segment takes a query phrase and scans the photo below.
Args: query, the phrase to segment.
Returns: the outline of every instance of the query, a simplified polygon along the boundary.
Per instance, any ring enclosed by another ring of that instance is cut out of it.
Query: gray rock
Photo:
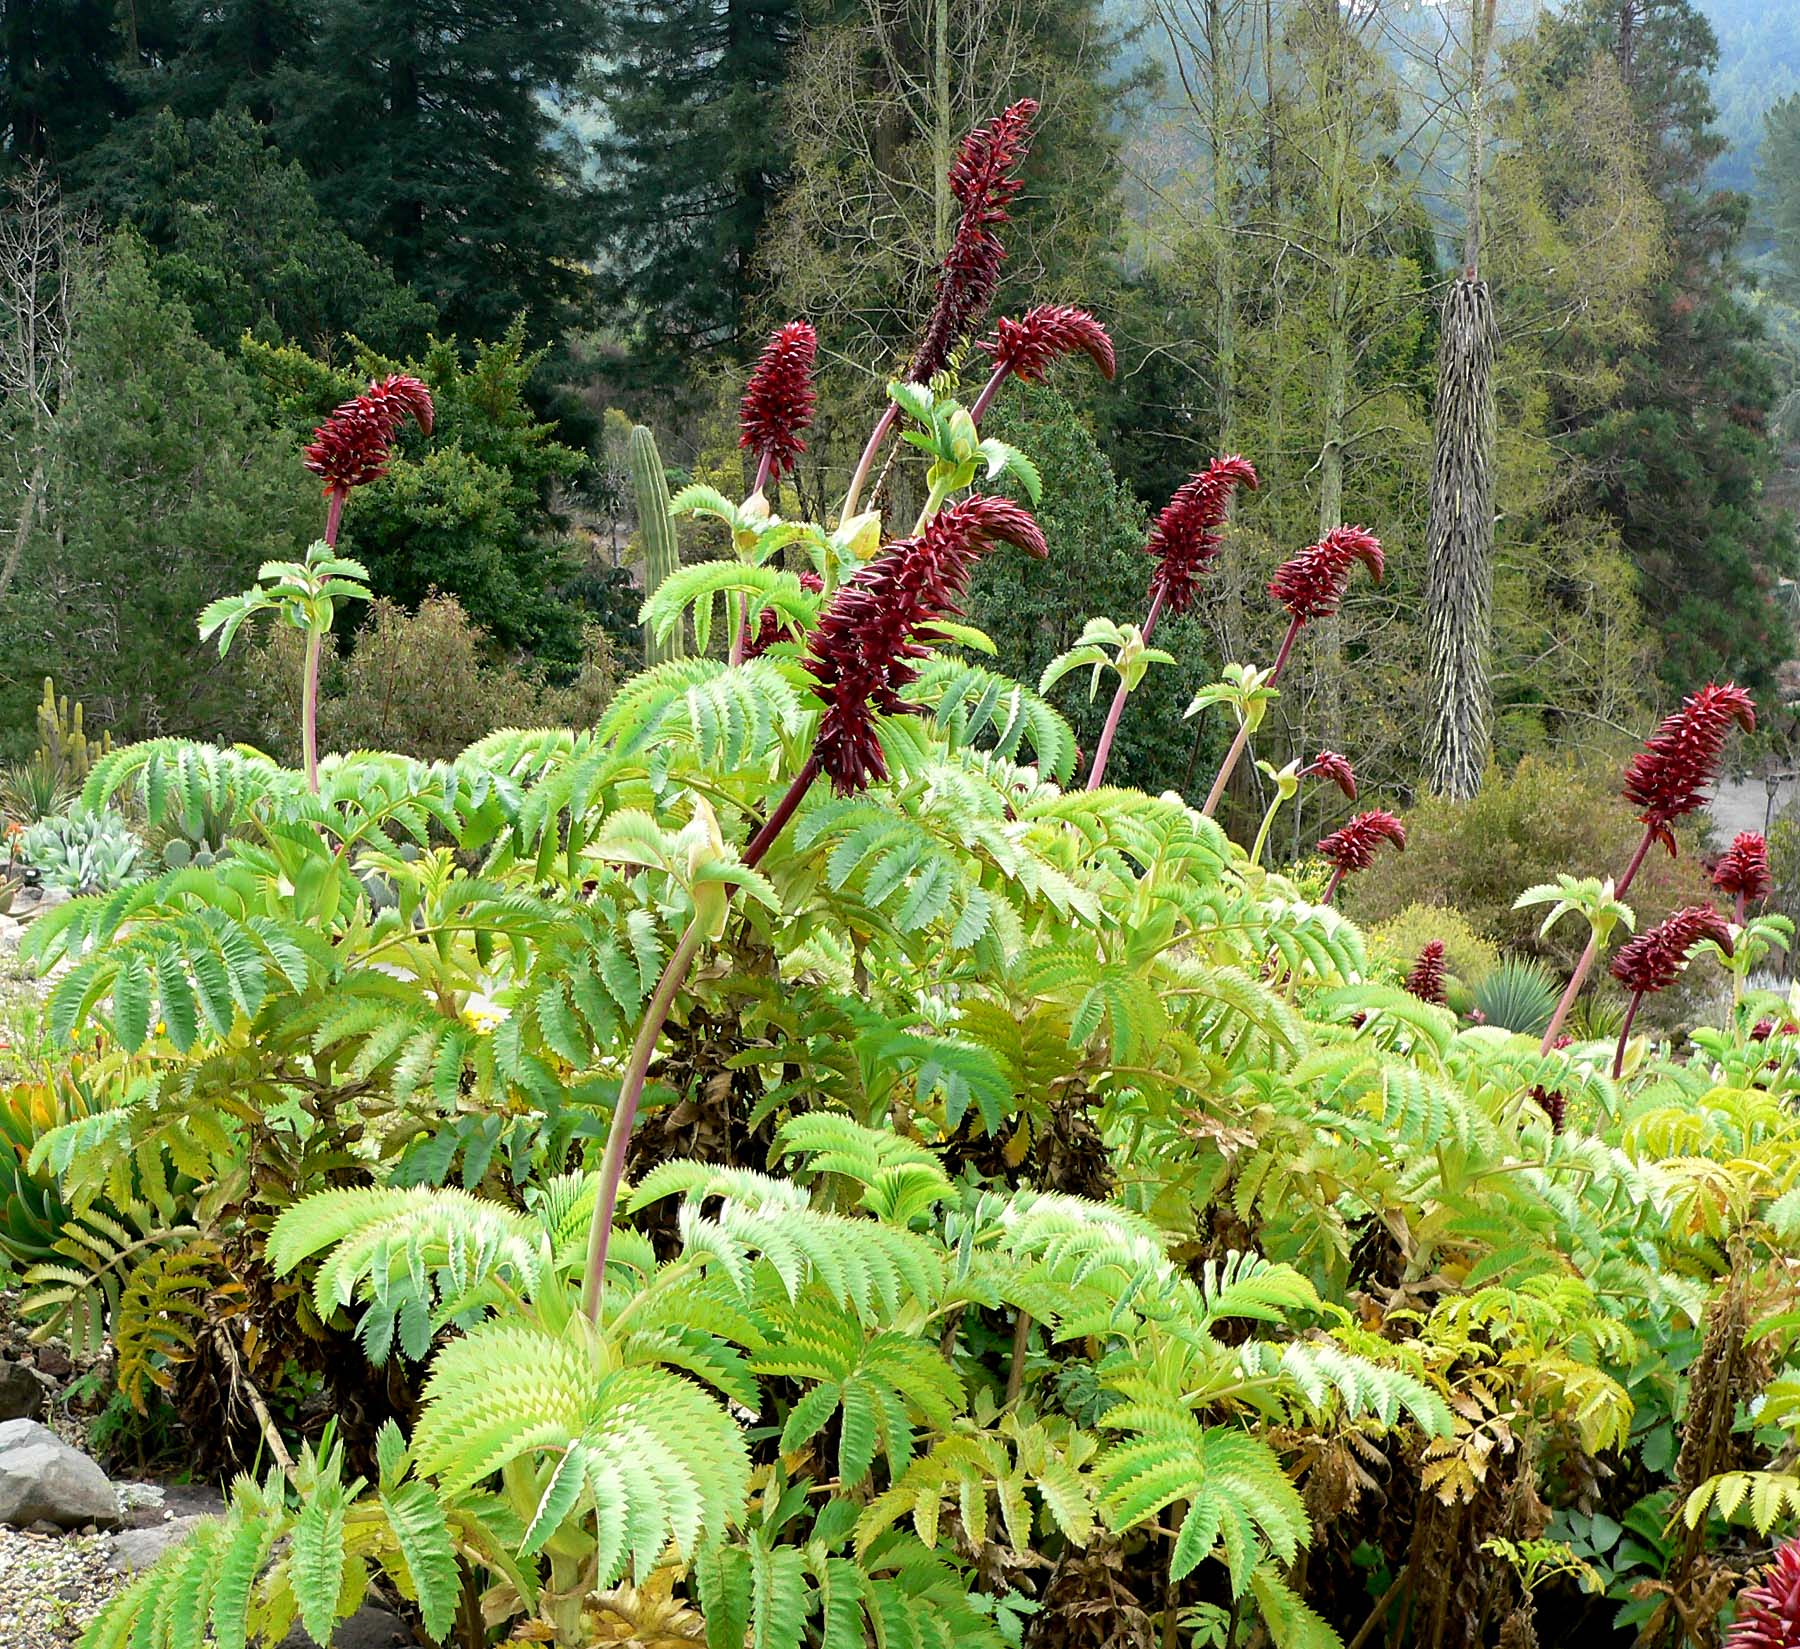
[[[33,1370],[26,1365],[0,1360],[0,1421],[16,1419],[35,1419],[42,1411],[45,1400],[45,1389]]]
[[[397,1616],[376,1604],[366,1604],[354,1614],[339,1624],[332,1637],[330,1649],[414,1649],[416,1642],[411,1632]],[[296,1623],[278,1649],[318,1649],[302,1625]]]
[[[171,1518],[161,1524],[124,1530],[112,1536],[108,1548],[108,1569],[115,1573],[135,1573],[154,1564],[166,1551],[186,1538],[203,1521],[197,1517]]]
[[[0,1522],[22,1528],[42,1519],[67,1529],[89,1525],[117,1528],[121,1518],[116,1494],[108,1478],[94,1462],[56,1437],[50,1430],[35,1421],[20,1418],[0,1423]]]

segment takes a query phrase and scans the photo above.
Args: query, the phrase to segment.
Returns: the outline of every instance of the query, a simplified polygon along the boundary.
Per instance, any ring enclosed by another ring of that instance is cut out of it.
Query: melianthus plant
[[[498,733],[449,764],[360,752],[299,776],[251,753],[163,741],[109,757],[89,789],[165,821],[207,801],[242,833],[231,861],[41,917],[31,951],[60,969],[49,1016],[105,1102],[53,1129],[32,1153],[76,1202],[183,1176],[202,1182],[204,1231],[158,1234],[116,1269],[121,1362],[176,1379],[236,1263],[249,1263],[415,1389],[416,1425],[365,1439],[360,1475],[326,1442],[296,1452],[295,1480],[240,1484],[228,1513],[135,1582],[89,1635],[93,1649],[238,1649],[242,1627],[323,1637],[375,1578],[416,1606],[428,1631],[568,1645],[703,1631],[716,1649],[858,1649],[869,1640],[998,1649],[1024,1615],[1054,1629],[1085,1564],[1150,1598],[1171,1634],[1202,1595],[1283,1649],[1333,1643],[1344,1599],[1300,1596],[1307,1540],[1384,1531],[1372,1504],[1306,1506],[1295,1483],[1354,1482],[1379,1448],[1416,1503],[1445,1525],[1534,1498],[1539,1437],[1564,1461],[1631,1450],[1643,1326],[1697,1315],[1730,1219],[1768,1221],[1800,1169],[1799,1072],[1779,1046],[1695,1037],[1709,1061],[1636,1072],[1630,1117],[1588,1055],[1477,1030],[1373,975],[1355,927],[1244,857],[1179,798],[1072,790],[1073,735],[1042,699],[950,650],[981,646],[951,615],[973,557],[998,542],[1040,547],[1023,509],[966,492],[983,469],[1034,472],[980,439],[973,408],[904,383],[895,402],[932,466],[926,520],[884,550],[874,521],[848,511],[833,531],[697,492],[686,506],[728,522],[739,557],[681,570],[645,604],[650,623],[710,625],[719,594],[738,597],[742,660],[679,659],[627,682],[596,728]],[[1426,1620],[1447,1554],[1423,1548],[1402,1571]],[[1366,814],[1342,843],[1340,873],[1394,837]],[[774,472],[793,376],[750,445]],[[563,1170],[610,1106],[610,1136],[598,1171]],[[632,1123],[653,1078],[685,1102],[646,1114],[629,1188]],[[811,556],[819,589],[773,562],[779,547]],[[1354,791],[1347,763],[1322,756],[1307,771]]]

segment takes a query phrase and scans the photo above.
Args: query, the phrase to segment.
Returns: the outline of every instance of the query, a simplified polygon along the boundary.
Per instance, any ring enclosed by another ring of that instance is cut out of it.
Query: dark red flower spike
[[[1258,478],[1253,465],[1240,455],[1219,456],[1176,490],[1153,524],[1144,549],[1157,562],[1151,578],[1152,612],[1166,608],[1176,615],[1190,609],[1204,575],[1223,543],[1223,526],[1238,487],[1257,488]],[[1145,623],[1146,636],[1153,626],[1153,621]]]
[[[839,589],[810,637],[808,663],[826,703],[813,753],[839,795],[849,795],[887,776],[875,725],[875,716],[911,713],[902,691],[917,678],[915,661],[928,654],[918,632],[934,619],[958,613],[975,561],[996,544],[1006,542],[1041,557],[1048,552],[1042,533],[1030,514],[1006,499],[976,495],[946,505],[917,537],[892,545]]]
[[[816,330],[806,322],[789,322],[774,333],[764,349],[740,403],[740,447],[755,453],[761,475],[778,478],[792,471],[806,443],[800,438],[812,421],[816,396],[811,374],[817,351]]]
[[[962,209],[954,239],[938,274],[936,303],[907,374],[912,381],[925,383],[946,365],[953,350],[991,305],[1006,252],[995,231],[1009,221],[1008,207],[1023,185],[1013,174],[1026,157],[1038,103],[1023,98],[990,122],[969,132],[948,174],[949,187]]]
[[[1530,1089],[1530,1097],[1544,1111],[1550,1122],[1553,1133],[1559,1134],[1564,1130],[1567,1101],[1562,1090],[1546,1090],[1541,1084]]]
[[[325,422],[316,428],[302,456],[306,467],[324,479],[328,505],[325,540],[334,546],[344,501],[351,489],[382,478],[387,472],[392,445],[402,423],[410,417],[429,435],[435,422],[431,392],[420,379],[396,373],[370,384],[367,390],[336,408]]]
[[[1655,993],[1667,988],[1678,977],[1693,946],[1710,938],[1729,955],[1732,949],[1730,927],[1723,915],[1710,905],[1683,908],[1625,944],[1611,962],[1611,973],[1621,984],[1636,994]]]
[[[1279,568],[1268,586],[1270,595],[1286,608],[1294,622],[1303,623],[1335,613],[1341,604],[1352,566],[1360,561],[1378,584],[1384,576],[1383,549],[1375,536],[1360,526],[1335,528],[1319,542],[1298,553]]]
[[[1742,1588],[1736,1598],[1736,1617],[1727,1638],[1725,1649],[1800,1649],[1800,1538],[1784,1541],[1757,1581]]]
[[[1373,862],[1379,845],[1385,840],[1403,852],[1406,842],[1405,826],[1395,815],[1384,810],[1372,810],[1353,817],[1347,824],[1318,842],[1316,851],[1335,867],[1322,901],[1329,904],[1345,876],[1367,869]]]
[[[1038,305],[1029,310],[1021,319],[1002,318],[996,325],[995,335],[977,346],[993,360],[996,372],[1005,372],[1028,382],[1040,380],[1054,360],[1078,351],[1086,353],[1107,380],[1113,379],[1116,369],[1114,346],[1104,327],[1087,310],[1065,305]]]
[[[1333,751],[1322,750],[1300,774],[1300,778],[1323,777],[1335,782],[1348,800],[1355,801],[1358,794],[1356,777],[1352,765],[1347,758]]]
[[[1627,768],[1621,793],[1635,806],[1651,834],[1674,854],[1677,844],[1669,825],[1705,806],[1708,791],[1715,780],[1727,737],[1735,724],[1748,733],[1755,730],[1755,706],[1749,693],[1733,684],[1710,684],[1686,699],[1680,709],[1666,718]]]
[[[1405,990],[1425,1003],[1441,1006],[1445,1004],[1445,946],[1441,940],[1431,940],[1424,946],[1404,983]]]
[[[1736,834],[1730,848],[1720,861],[1713,874],[1714,885],[1736,899],[1737,919],[1742,923],[1749,901],[1764,899],[1773,888],[1766,838],[1756,831]]]

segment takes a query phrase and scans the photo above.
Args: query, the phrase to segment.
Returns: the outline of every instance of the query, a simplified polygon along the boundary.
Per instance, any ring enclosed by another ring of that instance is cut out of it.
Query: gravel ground
[[[73,1649],[85,1624],[129,1577],[108,1573],[109,1541],[107,1535],[40,1535],[0,1528],[0,1649]]]

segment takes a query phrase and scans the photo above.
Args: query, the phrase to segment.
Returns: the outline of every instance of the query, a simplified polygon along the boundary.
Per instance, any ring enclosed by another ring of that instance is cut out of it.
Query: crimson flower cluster
[[[956,345],[988,310],[998,284],[1006,250],[995,231],[1009,221],[1008,207],[1023,185],[1013,174],[1027,154],[1038,103],[1025,98],[967,135],[948,175],[949,185],[962,210],[955,236],[938,275],[936,303],[907,376],[923,384],[944,367]]]
[[[1734,723],[1750,733],[1755,729],[1755,705],[1749,693],[1733,684],[1710,684],[1686,699],[1680,709],[1666,718],[1627,768],[1621,793],[1636,807],[1652,836],[1674,853],[1677,845],[1669,825],[1702,807],[1716,774],[1725,743]]]
[[[1762,899],[1771,891],[1772,883],[1766,839],[1758,832],[1744,832],[1736,835],[1731,846],[1714,871],[1713,882],[1721,891],[1747,901]]]
[[[1195,474],[1174,493],[1151,528],[1145,548],[1157,564],[1151,580],[1151,591],[1173,615],[1187,611],[1196,597],[1202,577],[1223,543],[1222,527],[1235,492],[1240,486],[1255,489],[1259,481],[1253,465],[1241,455],[1217,457],[1202,471]]]
[[[1293,622],[1302,623],[1335,613],[1340,606],[1353,563],[1362,562],[1378,584],[1384,573],[1383,551],[1378,539],[1364,528],[1339,526],[1317,543],[1293,556],[1279,568],[1268,586],[1269,594],[1287,609]]]
[[[429,388],[415,376],[396,374],[371,382],[367,390],[337,407],[326,421],[315,429],[312,442],[304,449],[305,467],[324,479],[327,492],[343,493],[386,475],[393,442],[402,423],[411,416],[426,435],[432,432],[435,409]]]
[[[1317,852],[1342,874],[1365,870],[1373,861],[1382,840],[1391,841],[1398,850],[1404,850],[1406,839],[1405,825],[1389,811],[1373,810],[1354,816],[1346,825],[1317,842]]]
[[[1026,382],[1038,381],[1057,358],[1082,350],[1090,357],[1106,379],[1113,379],[1116,369],[1114,346],[1104,327],[1087,310],[1065,305],[1038,305],[1027,311],[1021,320],[1002,318],[996,325],[995,335],[977,346],[993,360],[996,371],[1004,371]]]
[[[810,324],[799,320],[782,326],[769,339],[749,380],[740,404],[740,448],[752,451],[760,462],[767,461],[776,479],[793,470],[798,454],[806,450],[801,435],[812,421],[816,398],[811,373],[817,350],[817,334]]]
[[[1016,504],[1002,498],[974,495],[946,505],[918,536],[892,545],[840,588],[810,637],[808,664],[826,703],[813,753],[839,795],[849,795],[886,778],[885,760],[875,730],[875,715],[905,714],[913,709],[901,695],[917,676],[914,662],[928,653],[917,632],[935,618],[956,614],[976,560],[997,543],[1006,542],[1042,558],[1048,549],[1036,521]]]
[[[1446,1001],[1445,984],[1445,946],[1441,940],[1431,940],[1424,946],[1404,983],[1405,990],[1425,1003],[1443,1006]]]
[[[1725,918],[1710,904],[1681,909],[1624,945],[1612,961],[1611,972],[1620,983],[1635,994],[1654,994],[1667,988],[1678,977],[1690,951],[1702,940],[1712,939],[1729,955],[1732,949],[1731,929]]]
[[[1773,1561],[1756,1583],[1743,1587],[1736,1599],[1736,1617],[1726,1642],[1726,1649],[1800,1649],[1800,1539],[1790,1539],[1778,1548]]]
[[[1310,765],[1300,772],[1300,778],[1317,777],[1327,778],[1336,784],[1348,800],[1355,801],[1358,794],[1356,777],[1351,762],[1341,754],[1328,750],[1321,750]]]
[[[741,654],[745,661],[757,657],[782,638],[795,639],[794,631],[783,627],[774,608],[766,607],[760,612],[757,632],[753,636],[745,625]],[[823,591],[823,579],[816,573],[807,569],[798,575],[799,583],[808,591],[817,594]]]

